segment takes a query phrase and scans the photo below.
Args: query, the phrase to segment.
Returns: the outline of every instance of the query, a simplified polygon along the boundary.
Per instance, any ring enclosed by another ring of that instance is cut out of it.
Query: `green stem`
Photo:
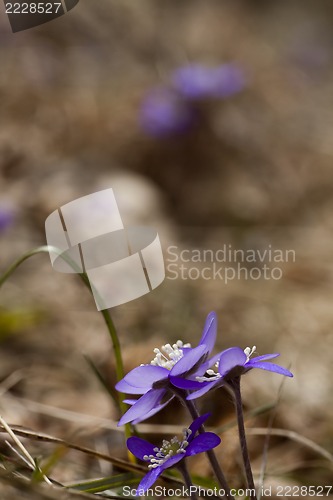
[[[109,332],[113,347],[114,354],[116,362],[116,376],[118,382],[125,376],[123,362],[120,344],[118,336],[113,322],[110,314],[108,310],[102,310],[101,312]],[[125,404],[125,412],[127,408]]]
[[[116,365],[116,376],[118,382],[124,377],[124,368],[120,344],[118,336],[113,322],[110,314],[108,310],[102,310],[101,312],[108,330],[112,342]],[[128,409],[126,403],[122,402],[125,396],[122,392],[118,392],[118,397],[121,414],[123,415]],[[127,422],[124,426],[125,437],[127,438],[131,437],[133,433],[131,424]],[[130,455],[132,461],[136,462],[132,456]]]
[[[124,369],[123,361],[122,359],[121,348],[118,336],[113,321],[109,312],[109,310],[105,309],[100,311],[102,315],[109,333],[112,342],[116,363],[116,375],[117,381],[121,380],[125,376]],[[92,288],[88,278],[86,274],[79,273],[83,282],[92,293]],[[127,409],[125,405],[125,411]]]
[[[34,249],[24,254],[18,259],[6,270],[2,276],[0,276],[0,288],[5,282],[22,263],[34,255],[41,253],[49,253],[49,251],[51,251],[55,253],[60,254],[60,252],[54,247],[42,246]],[[50,247],[53,250],[49,250]]]
[[[103,317],[105,323],[112,343],[116,364],[116,378],[119,382],[125,375],[120,343],[118,337],[117,332],[110,314],[109,310],[105,309],[100,311]],[[125,396],[122,392],[118,392],[118,398],[119,408],[122,415],[127,411],[127,405],[123,401]],[[83,282],[92,293],[91,285],[88,278],[86,274],[79,273]],[[132,427],[130,423],[124,425],[125,438],[132,436]],[[134,457],[131,456],[131,461],[133,461]]]

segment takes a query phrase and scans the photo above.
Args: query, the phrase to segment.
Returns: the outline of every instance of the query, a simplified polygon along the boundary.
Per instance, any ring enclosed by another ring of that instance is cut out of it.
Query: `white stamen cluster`
[[[183,429],[183,438],[180,442],[177,437],[173,437],[170,441],[163,440],[161,448],[155,447],[154,449],[155,455],[147,455],[143,456],[143,460],[151,462],[148,466],[149,469],[153,469],[158,467],[165,463],[169,459],[173,456],[177,454],[186,454],[186,448],[189,444],[188,439],[192,432],[189,428]]]
[[[176,343],[171,346],[170,344],[162,345],[161,350],[157,348],[154,349],[155,357],[150,364],[155,366],[159,366],[171,370],[174,365],[183,357],[183,348],[190,348],[192,344],[188,343],[184,344],[180,339]]]
[[[248,347],[247,346],[244,350],[245,355],[247,356],[246,363],[250,360],[250,358],[256,351],[256,346],[251,347],[253,348]]]
[[[208,369],[205,373],[205,375],[203,376],[196,376],[196,380],[199,382],[203,382],[219,380],[217,379],[221,378],[221,376],[219,372],[217,372],[213,369]],[[219,367],[219,361],[217,361],[214,366],[217,368]]]

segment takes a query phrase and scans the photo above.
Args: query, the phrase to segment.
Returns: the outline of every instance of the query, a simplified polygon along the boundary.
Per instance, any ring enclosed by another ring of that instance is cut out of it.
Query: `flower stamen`
[[[215,381],[221,378],[221,376],[219,372],[217,372],[213,369],[209,369],[205,372],[204,376],[196,376],[196,380],[199,382],[210,382]],[[219,361],[217,361],[214,366],[217,370],[219,366]]]
[[[250,360],[250,358],[256,351],[256,346],[251,347],[253,348],[248,347],[247,346],[244,350],[245,355],[247,356],[246,363]]]
[[[153,455],[143,455],[143,460],[151,462],[148,466],[149,469],[153,469],[158,467],[165,463],[169,459],[173,456],[177,454],[186,454],[186,448],[190,442],[188,440],[192,432],[188,427],[183,430],[183,435],[181,441],[175,436],[169,441],[163,440],[161,448],[156,447],[152,450],[156,453]]]
[[[171,346],[170,344],[166,344],[161,347],[161,349],[155,348],[153,352],[156,354],[155,358],[151,361],[150,365],[159,366],[171,370],[174,365],[183,357],[183,348],[190,348],[192,344],[188,343],[184,344],[180,339],[176,343]]]

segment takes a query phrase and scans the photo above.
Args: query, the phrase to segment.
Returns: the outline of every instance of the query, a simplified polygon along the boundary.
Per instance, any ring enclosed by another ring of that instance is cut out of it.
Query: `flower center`
[[[247,357],[245,364],[246,363],[250,360],[250,358],[256,351],[256,346],[251,347],[253,348],[247,347],[244,349],[244,352]]]
[[[196,376],[196,380],[199,382],[215,381],[221,378],[221,374],[213,369],[209,369],[206,371],[204,376]],[[214,368],[218,368],[219,366],[219,361],[217,361],[214,366]]]
[[[173,456],[177,454],[184,454],[187,452],[185,450],[189,443],[188,440],[192,432],[189,428],[183,429],[183,437],[181,441],[176,437],[174,437],[169,441],[163,440],[161,448],[154,448],[155,455],[144,455],[143,460],[151,462],[148,466],[149,469],[153,469],[158,467],[165,463],[169,459]]]
[[[197,376],[196,379],[199,382],[210,382],[215,381],[221,378],[220,372],[216,372],[214,369],[210,369],[205,372],[204,376]],[[249,361],[251,356],[256,352],[256,346],[251,347],[253,348],[247,347],[243,350],[247,358],[245,362],[245,364]],[[218,368],[219,366],[219,361],[215,363],[214,368]]]
[[[183,357],[183,348],[190,348],[192,344],[188,343],[184,344],[180,339],[176,343],[171,346],[170,344],[166,344],[161,347],[161,350],[157,348],[154,349],[155,357],[150,364],[155,366],[159,366],[171,370],[174,365]]]

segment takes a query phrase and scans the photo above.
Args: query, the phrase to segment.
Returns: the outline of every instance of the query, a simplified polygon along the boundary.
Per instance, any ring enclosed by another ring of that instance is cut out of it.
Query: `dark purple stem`
[[[223,472],[218,462],[215,454],[213,450],[208,450],[206,453],[215,475],[221,487],[225,493],[223,496],[225,498],[232,498],[229,487]],[[198,411],[193,401],[184,399],[186,405],[193,419],[194,420],[200,416]],[[204,433],[205,429],[203,425],[199,429],[199,433]]]
[[[247,482],[248,487],[251,491],[250,498],[256,500],[257,500],[254,481],[248,450],[245,431],[242,402],[240,386],[240,377],[236,377],[229,383],[232,389],[235,397],[235,404],[237,419],[240,442],[242,454],[243,461]]]
[[[185,460],[182,460],[178,467],[178,468],[182,474],[184,479],[184,481],[188,489],[190,494],[190,498],[193,500],[198,500],[198,498],[195,492],[191,478],[187,468]]]

